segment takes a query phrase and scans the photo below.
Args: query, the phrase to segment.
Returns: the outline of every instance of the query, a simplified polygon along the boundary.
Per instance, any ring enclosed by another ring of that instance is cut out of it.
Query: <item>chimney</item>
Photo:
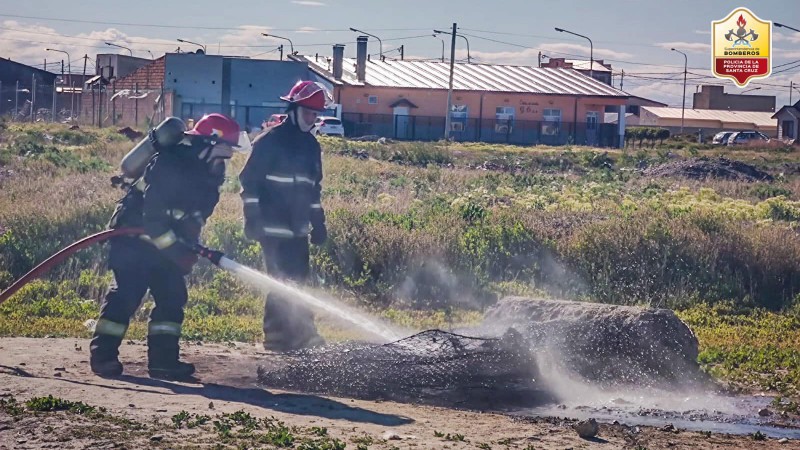
[[[343,62],[344,50],[345,46],[341,44],[337,44],[333,46],[333,75],[336,80],[341,80],[343,72]]]
[[[357,49],[356,68],[357,78],[359,82],[364,82],[366,75],[366,65],[368,53],[367,46],[368,40],[368,36],[358,36],[357,41]]]

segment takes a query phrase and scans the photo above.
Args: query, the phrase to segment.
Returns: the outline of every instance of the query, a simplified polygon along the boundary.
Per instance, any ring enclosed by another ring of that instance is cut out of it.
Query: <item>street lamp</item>
[[[593,44],[591,39],[586,36],[557,27],[554,28],[558,32],[562,32],[570,34],[587,39],[590,44],[590,78],[593,78]]]
[[[382,40],[378,37],[372,34],[350,27],[349,29],[354,32],[361,33],[368,36],[372,37],[378,40],[379,41],[380,49],[380,59],[383,60],[383,53]]]
[[[294,53],[293,44],[291,40],[285,37],[279,36],[273,34],[261,33],[264,37],[269,37],[286,40],[290,43],[290,50],[293,55]]]
[[[797,32],[800,32],[800,29],[794,28],[790,26],[784,25],[786,24],[782,24],[775,22],[773,22],[776,27],[783,28],[787,28]]]
[[[182,39],[177,39],[177,41],[183,43],[187,43],[195,45],[200,47],[203,49],[203,53],[206,54],[207,54],[206,47],[205,45],[190,41]]]
[[[445,43],[444,39],[440,38],[437,34],[433,34],[432,36],[440,40],[442,44],[442,51],[441,58],[441,62],[444,62],[445,54]]]
[[[682,110],[681,123],[681,127],[680,132],[683,133],[685,112],[686,89],[686,85],[688,66],[688,57],[685,53],[674,48],[670,49],[683,55],[685,62],[684,73],[683,96]]]
[[[66,54],[68,59],[68,71],[71,75],[71,59],[69,53],[65,51],[56,49],[47,48],[46,51],[50,51],[62,53]]]
[[[468,40],[464,35],[456,33],[456,36],[464,39],[466,43],[467,51],[467,56],[468,64],[471,63],[470,49]],[[432,30],[437,34],[445,34],[452,35],[452,33],[439,30]]]
[[[756,88],[752,88],[744,91],[739,95],[742,95],[746,93],[751,91],[763,89],[760,87],[754,87]]]
[[[133,56],[133,53],[131,49],[130,48],[119,45],[109,42],[105,42],[106,45],[110,46],[124,49],[129,51],[130,56]]]
[[[151,60],[154,59],[154,55],[153,54],[150,50],[146,50],[148,54],[149,53],[151,57]]]

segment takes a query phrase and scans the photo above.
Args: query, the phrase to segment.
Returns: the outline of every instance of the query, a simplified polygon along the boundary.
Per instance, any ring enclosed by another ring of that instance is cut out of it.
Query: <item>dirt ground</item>
[[[347,444],[347,449],[475,449],[620,449],[800,448],[798,441],[780,442],[775,439],[756,441],[751,437],[680,431],[670,431],[646,427],[629,427],[623,424],[601,424],[598,437],[588,440],[578,437],[571,427],[574,421],[556,418],[515,418],[510,416],[386,402],[371,402],[265,390],[255,385],[257,364],[270,355],[254,344],[205,345],[185,344],[183,358],[198,365],[199,383],[178,383],[149,379],[146,373],[146,348],[140,341],[123,344],[121,359],[125,365],[125,375],[117,379],[103,379],[92,374],[88,367],[88,340],[78,339],[2,338],[0,342],[0,400],[13,398],[22,403],[30,398],[50,395],[107,409],[106,419],[95,419],[68,412],[31,413],[14,416],[0,409],[0,449],[70,448],[237,448],[237,442],[220,436],[210,424],[190,429],[173,427],[172,417],[182,411],[211,416],[242,410],[257,418],[274,418],[303,433],[313,427],[327,428],[327,435]],[[238,444],[240,448],[274,448],[267,444],[256,446]]]

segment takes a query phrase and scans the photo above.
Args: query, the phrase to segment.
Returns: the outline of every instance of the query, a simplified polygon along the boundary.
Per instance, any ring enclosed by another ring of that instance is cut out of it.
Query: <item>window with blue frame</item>
[[[541,134],[543,135],[552,136],[558,135],[560,131],[561,119],[561,109],[544,109],[543,114],[543,118]]]
[[[506,106],[496,107],[495,124],[494,131],[497,133],[507,134],[513,132],[513,128],[515,119],[515,113],[516,111],[514,107]]]
[[[463,131],[467,128],[468,110],[468,105],[451,105],[450,117],[451,123],[451,131]]]

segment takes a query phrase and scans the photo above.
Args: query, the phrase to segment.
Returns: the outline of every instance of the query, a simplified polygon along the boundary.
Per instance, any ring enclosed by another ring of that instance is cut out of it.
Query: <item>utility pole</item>
[[[401,45],[400,48],[400,59],[403,60],[404,60],[404,45]]]
[[[18,104],[19,84],[19,80],[17,80],[16,83],[15,95],[14,112],[14,119],[16,122],[16,119],[18,115]]]
[[[282,43],[279,47],[280,57],[281,62],[283,59],[283,57],[284,47]]]
[[[451,37],[451,50],[450,65],[449,82],[447,102],[447,107],[445,121],[445,140],[449,141],[450,136],[451,122],[452,95],[453,87],[453,81],[455,57],[455,52],[457,29],[457,23],[453,23]]]
[[[681,123],[680,133],[683,133],[684,129],[685,108],[686,90],[686,85],[688,66],[688,58],[685,53],[674,48],[670,49],[683,55],[685,61],[684,72],[683,95]]]
[[[623,90],[624,74],[624,70],[623,68],[621,72],[620,85],[620,90]]]
[[[81,93],[78,104],[79,116],[81,115],[83,110],[82,107],[82,102],[84,90],[84,88],[86,85],[86,77],[85,79],[87,65],[88,55],[89,54],[85,54],[84,59],[83,71],[81,89],[82,87]]]
[[[789,101],[789,105],[793,105],[792,101],[793,89],[793,83],[790,79],[789,91],[790,91]]]
[[[53,85],[53,89],[52,96],[53,94],[52,103],[52,122],[54,123],[56,122],[57,92],[57,82],[54,78]],[[63,66],[63,60],[62,62],[62,68]]]
[[[541,63],[542,53],[540,50],[538,53],[538,67],[541,68]]]

